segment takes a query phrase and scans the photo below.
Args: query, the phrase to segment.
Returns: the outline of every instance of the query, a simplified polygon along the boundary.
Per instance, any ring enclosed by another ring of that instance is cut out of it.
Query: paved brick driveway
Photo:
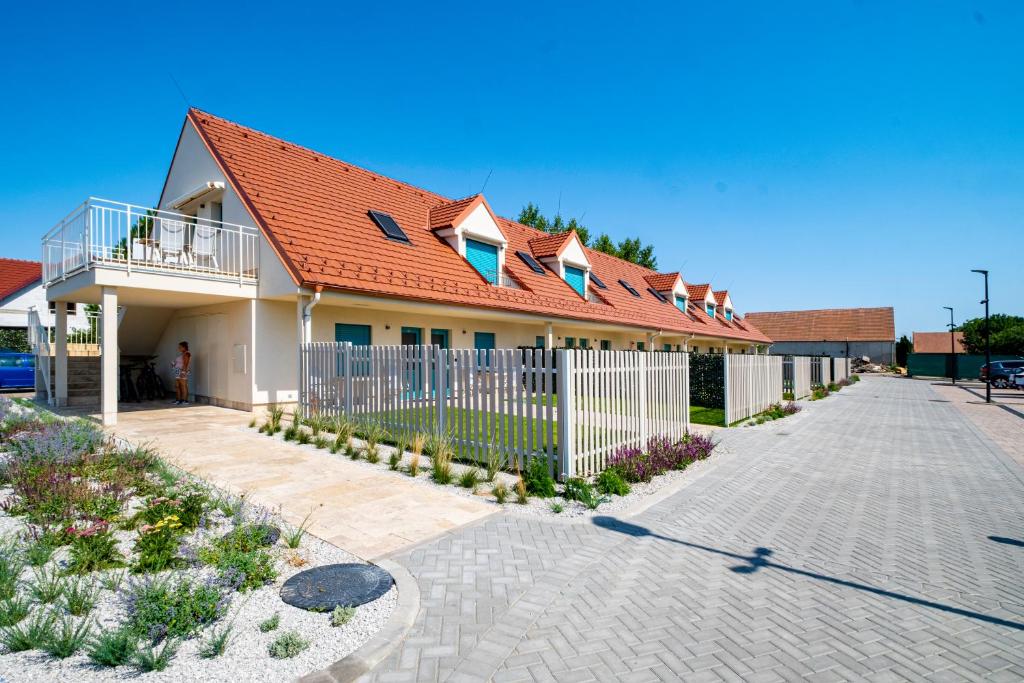
[[[554,680],[835,680],[1024,680],[1024,472],[949,403],[940,403],[927,383],[887,378],[870,378],[788,420],[757,429],[731,430],[722,436],[726,454],[712,470],[682,491],[636,517],[584,525],[535,521],[509,515],[496,516],[397,557],[419,581],[423,608],[407,640],[370,676],[379,680]]]

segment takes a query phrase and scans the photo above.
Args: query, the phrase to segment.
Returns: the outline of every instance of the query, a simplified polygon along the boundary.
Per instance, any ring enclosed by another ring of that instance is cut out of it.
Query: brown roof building
[[[913,332],[913,353],[947,354],[951,352],[951,340],[949,332]],[[953,332],[953,352],[957,354],[967,354],[963,341],[964,339],[963,332]]]
[[[759,312],[748,313],[746,319],[773,340],[772,353],[803,355],[827,355],[837,357],[868,357],[872,362],[888,364],[894,361],[895,329],[893,307],[825,309],[799,311]]]

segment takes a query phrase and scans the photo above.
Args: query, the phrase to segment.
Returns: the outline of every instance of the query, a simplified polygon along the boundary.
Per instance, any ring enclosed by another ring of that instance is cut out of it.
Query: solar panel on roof
[[[597,275],[596,276],[592,270],[589,274],[590,279],[599,289],[607,289],[606,285],[601,280]]]
[[[516,254],[530,269],[539,274],[545,274],[544,268],[528,253],[521,251],[517,251]]]
[[[389,214],[382,212],[369,209],[368,214],[388,238],[405,243],[410,243],[409,238],[393,218]]]
[[[636,297],[640,297],[639,293],[626,281],[623,279],[619,279],[618,282],[629,292]]]
[[[668,303],[667,298],[660,292],[656,290],[652,287],[648,287],[648,291],[653,295],[660,301],[664,303]]]

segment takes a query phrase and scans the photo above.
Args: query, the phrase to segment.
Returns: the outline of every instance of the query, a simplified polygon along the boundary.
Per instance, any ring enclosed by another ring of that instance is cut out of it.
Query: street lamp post
[[[972,272],[978,273],[982,275],[984,279],[984,298],[982,302],[985,306],[985,349],[987,374],[986,389],[986,403],[991,403],[991,358],[990,341],[989,308],[988,277],[989,271],[982,269],[972,269]]]
[[[952,384],[955,385],[957,369],[954,328],[954,312],[952,307],[945,306],[942,308],[949,310],[950,314],[950,324],[949,322],[951,345],[951,376]]]

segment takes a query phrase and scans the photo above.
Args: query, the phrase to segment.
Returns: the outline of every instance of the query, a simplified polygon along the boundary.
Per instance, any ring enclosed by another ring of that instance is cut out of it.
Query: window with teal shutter
[[[466,257],[469,263],[491,284],[496,284],[498,280],[498,246],[470,239],[466,239]]]
[[[585,286],[586,278],[585,271],[581,269],[569,266],[565,266],[565,281],[581,296],[585,296]]]
[[[726,320],[731,321],[732,321],[733,317],[732,310],[730,309],[726,309],[725,312],[725,316]]]
[[[706,303],[706,312],[709,317],[714,317],[715,315],[715,307],[714,305],[710,303]]]
[[[675,304],[677,308],[681,311],[685,313],[687,308],[686,298],[677,296],[675,298]]]

